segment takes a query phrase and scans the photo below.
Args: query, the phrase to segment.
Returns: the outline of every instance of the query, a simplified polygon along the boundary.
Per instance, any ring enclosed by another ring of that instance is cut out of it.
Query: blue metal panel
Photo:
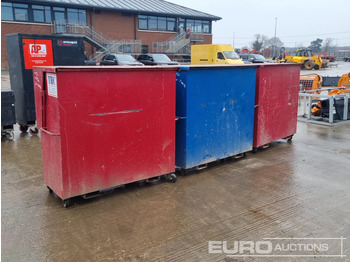
[[[176,128],[176,166],[182,168],[186,169],[204,164],[231,156],[251,150],[253,141],[254,111],[256,76],[256,66],[208,67],[196,67],[182,68],[177,74],[176,96],[177,102],[177,117],[179,117]]]

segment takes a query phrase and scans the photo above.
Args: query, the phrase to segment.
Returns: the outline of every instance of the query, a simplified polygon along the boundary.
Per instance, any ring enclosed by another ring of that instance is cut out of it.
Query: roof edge
[[[134,9],[134,10],[118,8],[106,7],[100,6],[96,6],[84,4],[65,3],[61,3],[53,1],[33,0],[4,0],[7,2],[14,2],[30,4],[30,3],[37,4],[49,5],[51,6],[72,7],[88,9],[97,10],[114,11],[125,12],[135,14],[159,15],[164,16],[173,16],[186,18],[201,19],[206,19],[212,21],[217,21],[222,19],[221,17],[208,14],[204,12],[179,5],[169,2],[163,1],[172,5],[178,6],[197,12],[204,14],[202,15],[204,16],[187,15],[175,13],[166,13],[149,11],[141,10]]]

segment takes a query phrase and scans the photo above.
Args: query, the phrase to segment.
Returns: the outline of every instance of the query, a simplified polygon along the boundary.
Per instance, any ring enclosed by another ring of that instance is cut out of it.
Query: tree
[[[316,40],[312,41],[310,46],[308,47],[314,52],[319,52],[321,51],[321,47],[322,45],[323,39],[321,39],[317,38]]]
[[[255,50],[259,51],[264,47],[264,43],[266,38],[266,36],[258,34],[254,35],[255,39],[251,44],[251,48]]]
[[[279,55],[279,52],[280,48],[284,46],[284,43],[277,37],[273,37],[269,39],[266,39],[264,45],[269,48],[271,49],[271,56],[275,57]]]
[[[333,50],[335,46],[333,44],[333,40],[335,39],[331,38],[326,38],[323,45],[323,49],[325,52],[329,52]]]
[[[267,47],[272,48],[275,46],[279,48],[283,47],[284,45],[284,43],[277,37],[273,37],[269,39],[267,39],[265,40],[265,44],[263,44]]]

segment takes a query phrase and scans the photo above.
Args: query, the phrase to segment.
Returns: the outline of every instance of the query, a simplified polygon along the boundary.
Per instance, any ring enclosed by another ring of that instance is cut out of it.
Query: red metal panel
[[[279,139],[287,137],[296,133],[297,123],[298,97],[300,73],[300,65],[296,64],[272,64],[270,65],[262,65],[257,71],[256,100],[255,120],[254,131],[254,136],[253,147],[259,147]]]
[[[24,57],[25,69],[32,69],[34,65],[35,66],[52,66],[53,64],[53,59],[52,42],[51,40],[43,39],[24,39],[22,40],[23,44],[23,51]]]
[[[99,68],[92,69],[88,68],[55,68],[57,83],[57,97],[48,94],[47,74],[42,75],[41,79],[46,80],[45,100],[42,116],[37,109],[37,117],[43,129],[42,144],[44,173],[45,181],[62,199],[84,194],[115,186],[174,172],[175,164],[175,68]],[[40,88],[35,88],[37,105],[40,101]],[[34,75],[42,69],[35,68]],[[53,69],[44,69],[49,71]]]

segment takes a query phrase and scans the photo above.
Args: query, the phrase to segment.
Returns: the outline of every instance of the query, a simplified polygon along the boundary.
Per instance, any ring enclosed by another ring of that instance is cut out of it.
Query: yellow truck
[[[240,59],[239,55],[235,52],[232,46],[228,44],[207,44],[203,45],[191,45],[191,64],[195,65],[206,64],[244,64],[244,62]]]

